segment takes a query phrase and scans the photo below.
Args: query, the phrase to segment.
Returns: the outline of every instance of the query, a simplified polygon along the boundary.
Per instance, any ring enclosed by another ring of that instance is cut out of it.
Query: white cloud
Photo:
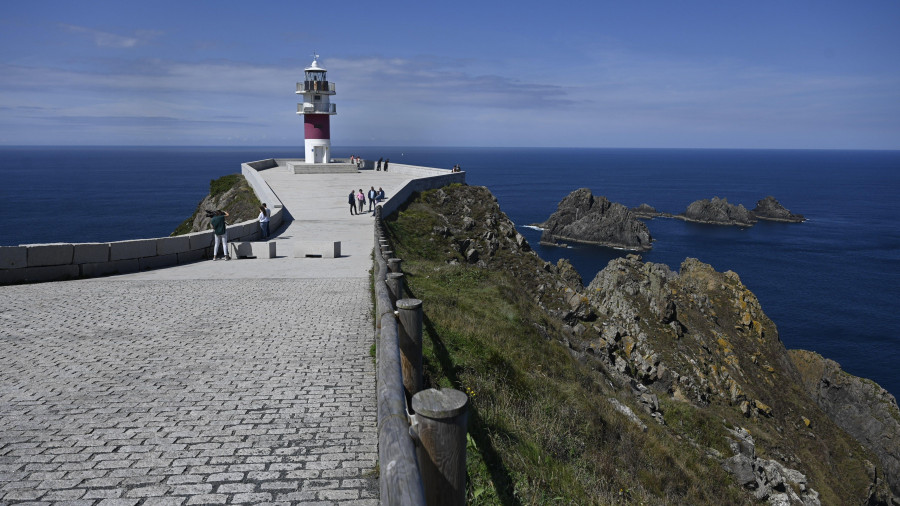
[[[86,27],[68,24],[61,24],[59,25],[72,33],[87,36],[97,47],[126,48],[131,48],[147,42],[161,33],[157,31],[142,30],[136,31],[132,36],[125,36],[99,30]]]
[[[864,76],[816,75],[742,65],[738,62],[710,62],[663,60],[619,52],[597,52],[594,60],[556,67],[552,74],[540,75],[527,68],[505,67],[504,75],[475,71],[478,62],[434,58],[333,58],[324,62],[337,89],[338,116],[332,121],[337,143],[348,145],[372,142],[397,145],[423,144],[440,145],[680,146],[743,147],[752,134],[754,147],[782,146],[802,130],[805,140],[827,130],[829,138],[821,147],[832,147],[842,133],[877,128],[881,131],[870,142],[882,144],[900,131],[899,83]],[[63,123],[80,122],[97,130],[135,128],[132,143],[153,143],[153,135],[169,135],[175,127],[193,142],[224,143],[227,135],[241,138],[248,128],[268,138],[302,137],[302,128],[295,112],[294,82],[302,80],[305,63],[273,65],[228,61],[208,61],[197,64],[175,61],[110,59],[101,62],[102,67],[62,68],[0,64],[0,107],[7,108],[1,123],[40,118],[44,127],[56,117]]]

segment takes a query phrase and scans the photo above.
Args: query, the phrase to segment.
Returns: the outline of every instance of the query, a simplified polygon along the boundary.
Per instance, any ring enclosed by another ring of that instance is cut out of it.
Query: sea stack
[[[640,251],[647,251],[651,249],[652,238],[646,225],[642,222],[626,207],[619,203],[611,202],[603,196],[595,197],[589,189],[582,188],[572,192],[559,203],[558,208],[545,222],[539,225],[544,230],[540,240],[541,244],[554,245],[559,241],[567,241]]]
[[[756,207],[751,211],[752,215],[759,219],[764,220],[784,222],[790,222],[797,223],[805,221],[805,216],[798,214],[794,214],[784,207],[772,196],[768,196],[758,201]]]
[[[721,198],[715,197],[712,199],[702,199],[691,203],[683,214],[678,216],[687,221],[711,224],[746,226],[751,226],[757,221],[756,217],[741,204],[735,205],[728,202],[726,198]]]

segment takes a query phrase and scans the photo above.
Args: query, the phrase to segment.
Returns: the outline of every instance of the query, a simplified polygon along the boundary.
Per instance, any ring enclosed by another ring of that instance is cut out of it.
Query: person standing
[[[383,159],[383,157],[380,157],[377,162],[376,166],[376,170],[379,171],[381,170],[382,163]]]
[[[350,211],[351,215],[355,215],[357,214],[356,209],[357,205],[356,198],[356,194],[355,190],[351,190],[349,194],[349,199]]]
[[[260,207],[260,213],[258,217],[258,220],[260,224],[261,234],[263,240],[267,240],[270,234],[269,231],[269,223],[270,213],[264,202]]]
[[[214,231],[214,251],[213,260],[218,260],[218,252],[220,243],[221,243],[223,254],[226,260],[230,260],[230,256],[227,247],[227,225],[225,219],[230,214],[222,210],[217,210],[215,216],[211,217],[210,224]]]
[[[383,164],[383,169],[386,173],[388,170],[389,158],[385,160]]]
[[[380,187],[379,188],[376,195],[376,202],[380,202],[384,200],[385,198],[385,194],[384,190]]]
[[[368,195],[369,212],[370,212],[374,211],[374,207],[377,194],[377,193],[374,188],[374,186],[372,186],[368,192],[367,197]]]
[[[365,199],[365,195],[361,187],[356,195],[356,197],[358,204],[358,214],[362,214],[364,211]]]

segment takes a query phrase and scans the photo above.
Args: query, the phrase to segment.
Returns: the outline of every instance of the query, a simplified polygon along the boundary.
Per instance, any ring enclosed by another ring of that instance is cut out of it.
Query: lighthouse
[[[305,163],[328,164],[331,159],[330,124],[330,116],[336,114],[335,104],[331,103],[330,97],[335,94],[335,85],[327,80],[325,68],[319,65],[318,61],[319,55],[314,53],[314,60],[305,70],[304,82],[298,82],[296,94],[302,95],[302,103],[298,103],[297,114],[303,115],[304,119],[305,145]]]

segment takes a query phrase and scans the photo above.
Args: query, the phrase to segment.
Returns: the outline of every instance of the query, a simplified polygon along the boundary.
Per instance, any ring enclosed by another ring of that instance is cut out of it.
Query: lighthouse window
[[[319,95],[315,95],[314,98],[315,101],[319,101],[321,98],[321,96]]]

